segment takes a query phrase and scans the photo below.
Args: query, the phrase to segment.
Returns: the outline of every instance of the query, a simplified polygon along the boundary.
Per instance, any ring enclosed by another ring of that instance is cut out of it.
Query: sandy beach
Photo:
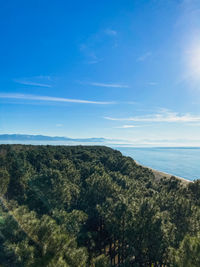
[[[153,173],[156,179],[160,179],[165,177],[169,179],[170,178],[173,176],[174,177],[180,180],[185,184],[187,184],[193,182],[193,181],[188,180],[182,177],[179,177],[172,174],[167,173],[157,170],[151,168],[143,165],[139,163],[136,161],[135,161],[137,165],[139,165],[146,168],[150,169]]]

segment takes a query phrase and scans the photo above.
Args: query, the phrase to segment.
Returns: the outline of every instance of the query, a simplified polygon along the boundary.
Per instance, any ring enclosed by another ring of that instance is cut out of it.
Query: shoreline
[[[141,164],[135,160],[134,160],[136,163],[138,165],[148,169],[152,171],[155,177],[155,179],[160,179],[165,177],[169,179],[170,178],[173,176],[174,177],[179,180],[180,180],[185,184],[187,184],[192,182],[194,182],[185,178],[181,177],[171,174],[161,171],[160,171],[156,169],[154,169],[150,167],[145,166]]]
[[[126,156],[132,158],[135,162],[138,165],[148,169],[152,171],[155,176],[156,179],[160,179],[164,177],[168,178],[168,179],[172,177],[172,176],[181,181],[185,184],[191,183],[191,182],[193,183],[197,178],[196,179],[188,176],[187,178],[182,177],[174,174],[165,172],[158,169],[154,169],[154,168],[148,166],[141,163],[136,160],[135,161],[135,157],[134,153],[131,153],[129,152],[133,150],[123,150],[123,148],[122,146],[120,150],[120,147],[115,147],[113,148],[121,152],[123,156]],[[169,147],[169,149],[173,149],[177,147]],[[129,148],[128,146],[127,148]],[[198,148],[199,150],[199,147]]]

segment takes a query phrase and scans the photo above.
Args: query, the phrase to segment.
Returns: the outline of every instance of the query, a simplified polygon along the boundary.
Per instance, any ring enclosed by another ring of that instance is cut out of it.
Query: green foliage
[[[136,164],[131,158],[125,157],[119,152],[106,147],[92,147],[40,146],[0,145],[0,264],[9,267],[37,266],[62,267],[91,266],[95,267],[118,266],[156,266],[164,264],[168,266],[200,266],[199,262],[200,202],[200,180],[184,185],[176,178],[156,180],[152,171]]]
[[[8,172],[6,172],[8,171],[4,169],[0,169],[0,196],[5,194],[7,191],[10,180],[10,177]]]
[[[193,267],[199,267],[200,265],[200,234],[199,234],[195,237],[191,237],[188,235],[187,234],[181,243],[179,249],[175,250],[172,250],[172,262],[174,266],[181,267],[186,267],[184,266]]]
[[[102,255],[99,256],[93,259],[92,263],[94,267],[110,267],[109,258],[102,254]]]

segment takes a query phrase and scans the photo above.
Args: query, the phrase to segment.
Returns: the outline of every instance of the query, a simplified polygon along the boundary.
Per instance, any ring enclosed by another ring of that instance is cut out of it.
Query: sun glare
[[[189,46],[189,48],[186,53],[186,76],[192,81],[196,83],[196,82],[200,82],[200,40],[198,41],[193,42],[193,44]]]

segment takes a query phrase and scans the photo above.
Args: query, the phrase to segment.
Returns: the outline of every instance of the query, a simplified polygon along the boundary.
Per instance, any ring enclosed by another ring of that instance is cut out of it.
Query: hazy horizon
[[[79,138],[75,138],[68,136],[53,136],[37,135],[15,134],[0,134],[0,144],[17,144],[48,145],[46,144],[53,145],[104,145],[114,147],[112,146],[133,147],[141,147],[141,148],[145,147],[149,148],[153,147],[168,148],[177,148],[175,147],[184,148],[200,148],[199,144],[199,140],[193,140],[193,143],[191,143],[191,140],[183,140],[179,139],[168,141],[170,140],[162,140],[158,139],[154,140],[142,139],[137,140],[137,139],[131,141],[127,140],[119,139],[111,139],[103,137],[94,137],[83,138],[80,136]]]

